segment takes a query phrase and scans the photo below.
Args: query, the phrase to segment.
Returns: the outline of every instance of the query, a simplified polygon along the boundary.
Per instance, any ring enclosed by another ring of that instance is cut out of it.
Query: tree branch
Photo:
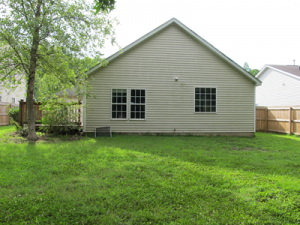
[[[25,66],[26,65],[23,60],[19,52],[16,48],[14,44],[12,44],[10,40],[1,32],[0,33],[0,34],[2,37],[3,38],[6,40],[9,45],[14,51],[17,57],[21,62],[22,68],[23,66],[24,71],[28,76],[29,74],[29,72]]]

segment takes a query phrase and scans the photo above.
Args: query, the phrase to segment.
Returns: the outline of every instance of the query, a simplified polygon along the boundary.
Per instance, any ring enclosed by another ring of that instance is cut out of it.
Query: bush
[[[18,122],[19,124],[19,108],[17,107],[12,107],[14,108],[10,108],[8,114],[10,118],[14,121]]]
[[[25,127],[19,127],[18,131],[20,135],[20,136],[25,137],[29,136],[28,135],[28,126],[23,126]]]
[[[28,135],[28,126],[23,126],[25,127],[20,126],[20,125],[15,119],[20,117],[16,117],[16,115],[19,115],[19,109],[16,107],[11,108],[15,110],[10,110],[9,115],[11,119],[11,121],[10,119],[11,124],[15,125],[17,130],[20,135],[20,136],[25,137],[29,136]],[[14,109],[14,108],[16,108],[18,109]]]
[[[80,129],[80,125],[76,122],[79,116],[78,110],[81,105],[75,105],[74,102],[67,102],[61,99],[53,100],[49,101],[43,106],[43,110],[42,125],[40,128],[41,131],[47,133],[51,133],[59,135],[68,134],[72,135],[78,133]]]

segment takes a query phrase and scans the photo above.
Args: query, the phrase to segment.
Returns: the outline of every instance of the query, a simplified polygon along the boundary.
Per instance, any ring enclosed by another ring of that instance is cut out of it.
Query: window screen
[[[112,89],[112,118],[117,119],[126,119],[127,117],[127,90],[125,89]]]
[[[216,112],[216,88],[195,88],[195,112]]]
[[[146,95],[145,90],[135,89],[131,89],[131,105],[130,118],[133,119],[145,119],[145,107]]]

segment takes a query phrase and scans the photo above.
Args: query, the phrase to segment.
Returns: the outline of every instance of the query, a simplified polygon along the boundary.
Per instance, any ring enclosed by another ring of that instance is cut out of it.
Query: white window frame
[[[146,89],[138,88],[130,88],[129,91],[130,93],[130,97],[129,95],[128,101],[130,101],[129,106],[129,111],[128,109],[129,117],[128,115],[129,120],[136,120],[140,121],[142,120],[146,120],[146,110],[147,106],[146,108],[147,98],[147,91]],[[132,104],[131,101],[131,90],[144,90],[145,92],[145,103],[134,103]],[[140,105],[144,105],[145,107],[145,118],[131,118],[131,105]]]
[[[128,120],[128,89],[126,88],[112,88],[111,90],[111,94],[110,98],[111,106],[110,114],[111,120],[118,120],[116,121],[124,120]],[[121,105],[126,105],[126,118],[113,118],[112,115],[113,109],[113,105],[118,105],[116,104]],[[126,103],[114,103],[112,102],[113,94],[113,90],[121,90],[119,89],[124,90],[126,90]]]
[[[15,98],[12,97],[12,103],[15,103]]]
[[[201,114],[205,113],[206,115],[206,113],[211,114],[217,114],[218,110],[218,106],[217,108],[218,102],[217,103],[218,95],[218,88],[215,86],[194,86],[193,94],[194,96],[194,103],[193,101],[194,113],[197,114]],[[214,112],[196,112],[195,107],[196,109],[195,101],[196,103],[195,93],[196,95],[196,88],[215,88],[216,90],[216,104],[215,108],[216,106],[216,111]]]

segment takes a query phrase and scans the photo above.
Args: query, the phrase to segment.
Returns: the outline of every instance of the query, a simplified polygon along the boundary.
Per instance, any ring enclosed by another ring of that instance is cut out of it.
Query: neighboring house
[[[66,90],[58,92],[56,94],[59,98],[63,98],[69,101],[79,101],[78,96],[76,92],[76,90],[72,89],[66,89]],[[80,99],[82,100],[81,96]]]
[[[21,99],[26,99],[26,90],[25,85],[19,85],[14,89],[11,90],[4,87],[0,84],[0,102],[5,102],[9,103],[18,104]]]
[[[300,106],[300,67],[291,65],[265,65],[261,71],[255,76],[262,81],[262,85],[256,89],[256,105],[261,106]]]
[[[88,74],[92,88],[91,95],[97,98],[84,98],[84,105],[88,106],[84,112],[84,132],[94,132],[96,127],[111,126],[112,132],[136,134],[147,133],[182,134],[212,134],[253,136],[255,131],[255,88],[262,83],[179,21],[173,18],[123,49],[123,53],[118,52],[108,58],[108,66],[104,67],[99,65],[91,69]]]

